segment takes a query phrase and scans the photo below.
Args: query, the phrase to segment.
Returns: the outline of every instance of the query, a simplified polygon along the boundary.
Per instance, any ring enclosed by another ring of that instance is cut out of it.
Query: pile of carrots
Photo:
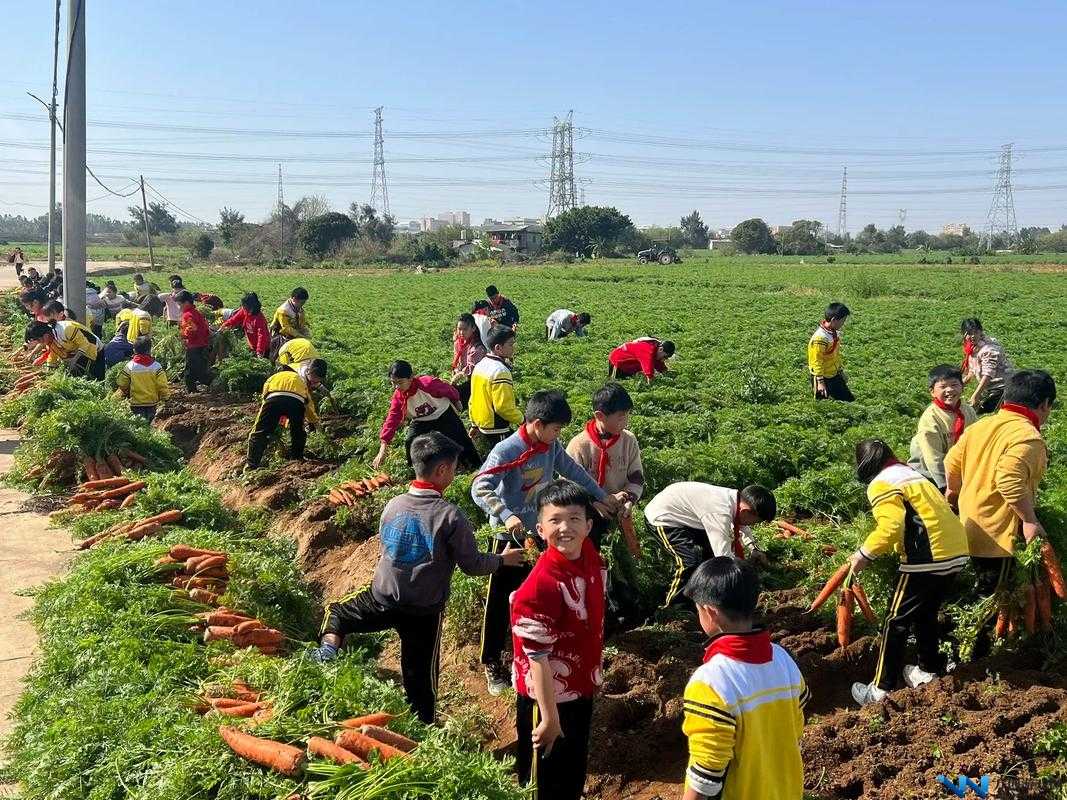
[[[86,456],[82,461],[82,468],[87,482],[93,482],[99,480],[122,476],[124,469],[141,467],[146,465],[147,461],[143,456],[128,449],[122,449],[117,453],[108,454],[102,457]]]
[[[994,630],[995,638],[1007,638],[1022,630],[1031,635],[1038,631],[1049,631],[1052,627],[1052,600],[1054,596],[1061,601],[1067,600],[1067,587],[1059,559],[1050,542],[1044,541],[1041,545],[1041,555],[1040,568],[1035,567],[1022,589],[1024,600],[1021,610],[1009,602],[1001,602]]]
[[[167,555],[161,557],[154,563],[157,567],[171,575],[171,584],[174,589],[184,592],[189,599],[205,605],[218,606],[221,597],[228,587],[229,575],[228,565],[229,555],[225,552],[194,547],[186,544],[177,544],[170,548]],[[252,619],[246,615],[238,615],[245,621]],[[227,613],[229,609],[216,609]]]
[[[368,479],[347,481],[331,489],[329,493],[329,500],[332,506],[355,506],[360,499],[370,496],[375,492],[391,483],[391,478],[386,474],[382,473]]]
[[[10,393],[16,395],[20,395],[25,393],[32,389],[42,378],[42,373],[35,371],[23,372],[13,386]]]
[[[297,776],[302,772],[308,757],[326,758],[339,764],[353,763],[369,769],[374,753],[382,761],[405,756],[417,747],[416,742],[385,727],[395,717],[386,713],[377,713],[343,721],[333,741],[320,737],[309,737],[305,750],[287,744],[253,736],[228,726],[220,726],[219,731],[221,737],[235,754],[251,762],[289,776]]]
[[[222,716],[237,718],[250,718],[257,722],[265,722],[273,716],[273,708],[270,700],[262,700],[262,693],[254,690],[242,681],[234,681],[231,688],[223,693],[231,696],[205,696],[200,698],[194,710],[201,714],[216,713]]]
[[[180,510],[172,509],[150,517],[132,521],[119,523],[83,541],[77,546],[81,550],[88,549],[101,542],[108,539],[119,538],[129,541],[138,541],[146,537],[158,535],[163,531],[164,526],[181,521],[183,514]],[[101,510],[97,505],[97,510]]]
[[[78,512],[94,510],[99,511],[128,508],[136,502],[136,494],[147,486],[146,481],[138,480],[134,481],[120,475],[111,477],[88,480],[79,485],[75,494],[71,497],[68,510]]]
[[[840,589],[837,608],[837,635],[839,647],[845,648],[851,643],[854,608],[858,605],[864,617],[869,623],[876,624],[877,620],[864,590],[856,575],[852,572],[850,563],[846,561],[834,573],[809,607],[808,613],[813,612],[822,606]]]

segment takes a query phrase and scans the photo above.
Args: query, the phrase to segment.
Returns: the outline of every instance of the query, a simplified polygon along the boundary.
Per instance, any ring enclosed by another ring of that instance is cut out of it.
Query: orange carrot
[[[995,638],[1002,639],[1006,637],[1008,629],[1008,620],[1004,609],[1000,609],[998,614],[994,632]]]
[[[213,626],[235,627],[241,623],[248,621],[248,617],[230,612],[226,611],[217,610],[212,612],[206,612],[203,618],[208,625]]]
[[[156,523],[149,523],[147,524],[141,524],[136,527],[131,529],[125,534],[127,539],[131,541],[138,541],[150,535],[156,534],[162,530],[161,526]]]
[[[1051,543],[1046,540],[1042,542],[1041,549],[1042,562],[1048,577],[1051,588],[1059,600],[1067,600],[1067,584],[1064,579],[1061,563]]]
[[[130,494],[121,502],[119,508],[124,509],[129,508],[133,506],[137,499],[137,493],[135,492]]]
[[[254,690],[243,681],[239,680],[235,680],[232,684],[232,688],[234,693],[238,699],[242,699],[248,701],[258,701],[261,693]]]
[[[89,549],[101,541],[116,534],[109,530],[105,530],[86,539],[79,543],[78,549],[82,550]]]
[[[776,520],[775,523],[780,529],[791,535],[795,535],[806,540],[813,538],[813,535],[806,531],[784,520]]]
[[[1052,598],[1050,586],[1047,582],[1038,579],[1036,583],[1036,594],[1037,620],[1040,630],[1047,631],[1051,629],[1052,625]]]
[[[123,498],[129,494],[143,489],[147,485],[145,481],[136,481],[125,485],[104,491],[99,496],[101,500],[116,498]]]
[[[823,605],[836,591],[841,585],[849,573],[851,566],[847,560],[837,569],[826,583],[811,605],[808,610],[809,613],[814,611]]]
[[[257,712],[261,710],[261,704],[257,702],[246,703],[233,706],[213,708],[215,712],[225,716],[245,718],[250,718]]]
[[[83,460],[82,467],[88,482],[95,482],[100,480],[100,475],[97,469],[95,460],[91,457],[86,456]]]
[[[80,484],[78,488],[81,492],[109,489],[125,485],[131,481],[127,478],[122,476],[108,479],[86,481]]]
[[[360,732],[376,740],[392,746],[406,753],[412,751],[417,747],[417,743],[409,738],[380,726],[374,725],[364,725],[359,728]]]
[[[252,736],[227,726],[219,726],[219,735],[237,755],[247,760],[289,776],[296,776],[301,773],[306,762],[305,754],[297,748],[277,742]]]
[[[851,640],[851,633],[853,617],[853,611],[854,595],[851,587],[846,587],[841,592],[839,603],[837,609],[837,635],[839,644],[842,648],[847,647]]]
[[[373,725],[384,726],[393,719],[395,719],[395,715],[383,712],[379,712],[345,720],[340,723],[343,727],[357,729],[365,725]]]
[[[181,521],[184,513],[179,510],[168,510],[149,518],[144,521],[149,522],[157,522],[161,525],[171,524]]]
[[[377,751],[380,757],[384,761],[395,757],[404,756],[404,752],[394,747],[367,736],[356,730],[346,729],[336,734],[335,743],[368,761],[372,752]]]
[[[96,505],[95,510],[98,511],[113,510],[119,508],[119,500],[113,498],[103,500]]]
[[[307,744],[307,750],[309,755],[328,759],[340,764],[356,763],[364,767],[369,765],[354,753],[341,747],[326,739],[319,737],[309,737]]]
[[[195,588],[188,591],[188,595],[191,600],[195,602],[207,605],[218,605],[220,594],[203,589]]]
[[[172,578],[172,584],[175,588],[186,589],[205,589],[211,591],[218,591],[224,588],[225,582],[213,579],[189,577],[178,575]]]
[[[222,708],[235,707],[247,704],[250,702],[256,703],[259,701],[252,701],[230,698],[209,698],[207,701],[212,708]]]
[[[641,553],[641,548],[635,530],[632,516],[620,516],[619,521],[620,529],[622,533],[624,541],[628,550],[635,558],[640,557]]]
[[[276,647],[282,644],[285,638],[282,632],[274,629],[261,627],[251,630],[239,634],[235,632],[232,640],[235,647],[242,648],[249,646]]]
[[[171,547],[169,553],[176,561],[186,562],[190,559],[207,555],[211,556],[224,555],[219,551],[208,550],[197,548],[183,544],[179,544]]]
[[[154,561],[153,564],[155,566],[170,566],[178,563],[172,558],[168,555],[164,555]]]
[[[872,624],[876,624],[878,620],[871,607],[864,589],[854,575],[851,587],[856,601],[865,619]]]
[[[202,557],[187,560],[186,568],[194,571],[199,572],[216,568],[225,568],[228,558],[224,555],[217,556],[211,555],[206,555]]]
[[[262,622],[257,619],[250,619],[242,622],[235,626],[235,633],[242,635],[250,631],[266,627]]]
[[[117,478],[122,476],[122,465],[117,456],[113,454],[110,454],[105,457],[109,467]]]
[[[125,449],[121,451],[120,455],[130,461],[140,465],[146,465],[147,461],[144,457],[128,449]]]
[[[188,569],[184,572],[191,577],[196,577],[221,581],[228,581],[229,577],[228,571],[224,568],[214,568],[205,570],[199,570],[194,573],[188,573]]]
[[[1032,583],[1026,585],[1024,590],[1025,594],[1025,598],[1023,622],[1027,634],[1033,634],[1036,629],[1036,616],[1037,612],[1036,603],[1036,590]]]
[[[115,477],[104,460],[96,459],[94,461],[99,478],[104,479]]]
[[[232,627],[210,625],[205,629],[203,637],[204,643],[223,640],[232,640],[234,633],[234,628]]]

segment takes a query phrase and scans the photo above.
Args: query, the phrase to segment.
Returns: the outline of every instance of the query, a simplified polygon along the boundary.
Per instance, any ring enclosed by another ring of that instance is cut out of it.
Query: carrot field
[[[349,593],[369,580],[377,554],[377,514],[410,478],[401,447],[393,447],[383,469],[394,481],[352,508],[332,506],[328,491],[341,482],[368,477],[389,398],[388,365],[404,358],[419,372],[448,375],[455,317],[494,284],[521,309],[514,378],[520,403],[538,389],[561,389],[575,412],[568,440],[589,417],[591,396],[605,378],[610,348],[641,335],[672,339],[678,350],[665,377],[627,385],[635,403],[631,426],[642,447],[647,499],[674,480],[698,480],[734,487],[760,482],[776,490],[780,514],[812,535],[783,538],[772,524],[755,530],[769,555],[761,620],[796,657],[813,694],[803,747],[809,799],[942,797],[937,774],[991,775],[996,797],[1067,799],[1067,610],[1057,605],[1051,632],[1002,640],[993,655],[920,689],[898,691],[882,706],[857,709],[847,694],[852,680],[870,680],[877,626],[859,620],[850,645],[839,648],[831,608],[804,614],[815,592],[873,526],[851,460],[856,440],[885,438],[904,459],[917,419],[929,400],[925,373],[937,363],[960,363],[959,321],[977,315],[1019,368],[1044,368],[1067,388],[1067,273],[1047,263],[917,264],[704,257],[668,267],[624,262],[414,271],[188,270],[185,285],[236,306],[243,292],[254,290],[271,310],[296,286],[308,288],[312,337],[329,365],[332,404],[303,464],[272,454],[263,470],[242,476],[243,449],[265,370],[236,338],[212,393],[189,397],[176,388],[150,432],[86,382],[57,376],[0,402],[0,423],[23,427],[13,480],[41,494],[82,537],[174,507],[183,520],[135,543],[113,537],[74,559],[69,575],[40,589],[33,614],[42,648],[17,711],[8,772],[28,800],[241,798],[520,798],[510,772],[513,700],[489,698],[474,656],[484,581],[457,574],[447,622],[440,727],[423,727],[405,708],[392,636],[366,637],[333,665],[312,664],[303,654],[315,638],[323,602]],[[689,673],[700,663],[701,638],[692,617],[656,613],[670,573],[666,558],[637,520],[645,557],[635,562],[613,542],[608,557],[632,587],[639,620],[607,641],[604,694],[597,702],[587,795],[593,799],[680,797],[686,758],[679,699]],[[365,769],[312,759],[302,775],[285,775],[239,760],[219,739],[217,715],[196,713],[205,693],[243,681],[270,700],[270,717],[247,723],[256,735],[303,748],[311,736],[332,738],[345,718],[378,712],[396,713],[395,729],[420,743],[410,755]],[[228,552],[231,576],[222,599],[286,634],[280,654],[236,648],[230,640],[203,644],[193,616],[207,610],[175,594],[156,564],[176,543]],[[85,452],[144,451],[150,464],[129,470],[148,484],[127,508],[71,515],[65,510]],[[853,309],[841,343],[855,404],[817,403],[811,399],[804,347],[828,302],[837,300]],[[1067,555],[1067,418],[1059,408],[1043,431],[1051,456],[1038,513],[1062,557]],[[558,307],[592,313],[588,337],[546,342],[543,320]],[[877,616],[885,610],[896,565],[881,562],[864,581]],[[172,331],[163,331],[154,349],[175,380],[182,356]],[[470,474],[447,492],[478,525],[486,522],[469,499]],[[963,594],[948,607],[963,637],[973,619],[973,601]],[[19,345],[19,310],[5,300],[7,352]],[[13,387],[19,368],[0,371],[0,389]],[[77,454],[41,471],[57,451]]]

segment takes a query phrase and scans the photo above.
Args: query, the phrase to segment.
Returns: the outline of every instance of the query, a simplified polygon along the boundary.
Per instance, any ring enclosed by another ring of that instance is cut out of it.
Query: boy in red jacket
[[[666,360],[675,354],[675,344],[668,340],[661,341],[651,337],[643,337],[620,346],[611,351],[609,358],[609,377],[613,379],[643,374],[647,383],[651,383],[656,372],[664,373],[668,370]]]
[[[405,420],[410,419],[405,444],[407,460],[411,466],[411,444],[416,436],[436,430],[448,437],[461,448],[461,460],[473,467],[480,466],[481,460],[456,410],[460,398],[458,390],[450,384],[431,376],[414,376],[410,363],[400,360],[393,363],[389,372],[389,378],[394,388],[390,408],[380,432],[380,448],[372,463],[374,469],[379,468],[386,456],[390,443]]]
[[[181,337],[185,345],[186,351],[185,382],[188,393],[198,392],[198,385],[209,386],[212,380],[208,364],[211,341],[211,332],[204,317],[196,307],[193,294],[188,291],[183,291],[178,293],[175,299],[179,304],[182,312],[179,328]]]
[[[550,482],[539,492],[537,532],[548,546],[520,588],[512,596],[511,616],[514,656],[513,668],[517,702],[517,764],[520,785],[536,781],[536,797],[557,800],[580,800],[585,783],[593,700],[601,685],[606,568],[589,537],[592,525],[591,497],[577,484],[563,479]]]

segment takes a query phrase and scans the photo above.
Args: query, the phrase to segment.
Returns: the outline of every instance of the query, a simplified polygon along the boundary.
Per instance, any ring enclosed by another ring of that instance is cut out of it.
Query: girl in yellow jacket
[[[879,701],[903,682],[913,688],[928,682],[945,669],[944,659],[939,652],[938,616],[941,606],[954,585],[956,575],[968,561],[967,539],[962,524],[935,485],[911,467],[899,462],[888,445],[881,440],[867,439],[856,445],[857,474],[860,482],[868,485],[867,494],[877,526],[851,558],[853,574],[862,571],[873,559],[883,555],[894,554],[900,558],[897,586],[886,613],[874,679],[870,684],[854,683],[851,694],[861,705]],[[912,630],[916,635],[919,664],[905,666],[907,636]]]
[[[151,356],[151,340],[147,337],[140,337],[134,344],[134,356],[123,368],[117,378],[117,393],[122,396],[128,398],[132,412],[150,423],[154,420],[158,404],[170,397],[170,388],[167,376],[162,365]]]
[[[55,322],[33,322],[28,326],[24,340],[42,346],[45,352],[45,363],[53,367],[63,365],[73,377],[87,377],[93,380],[104,380],[104,365],[101,342],[89,328],[75,321],[64,320]]]

